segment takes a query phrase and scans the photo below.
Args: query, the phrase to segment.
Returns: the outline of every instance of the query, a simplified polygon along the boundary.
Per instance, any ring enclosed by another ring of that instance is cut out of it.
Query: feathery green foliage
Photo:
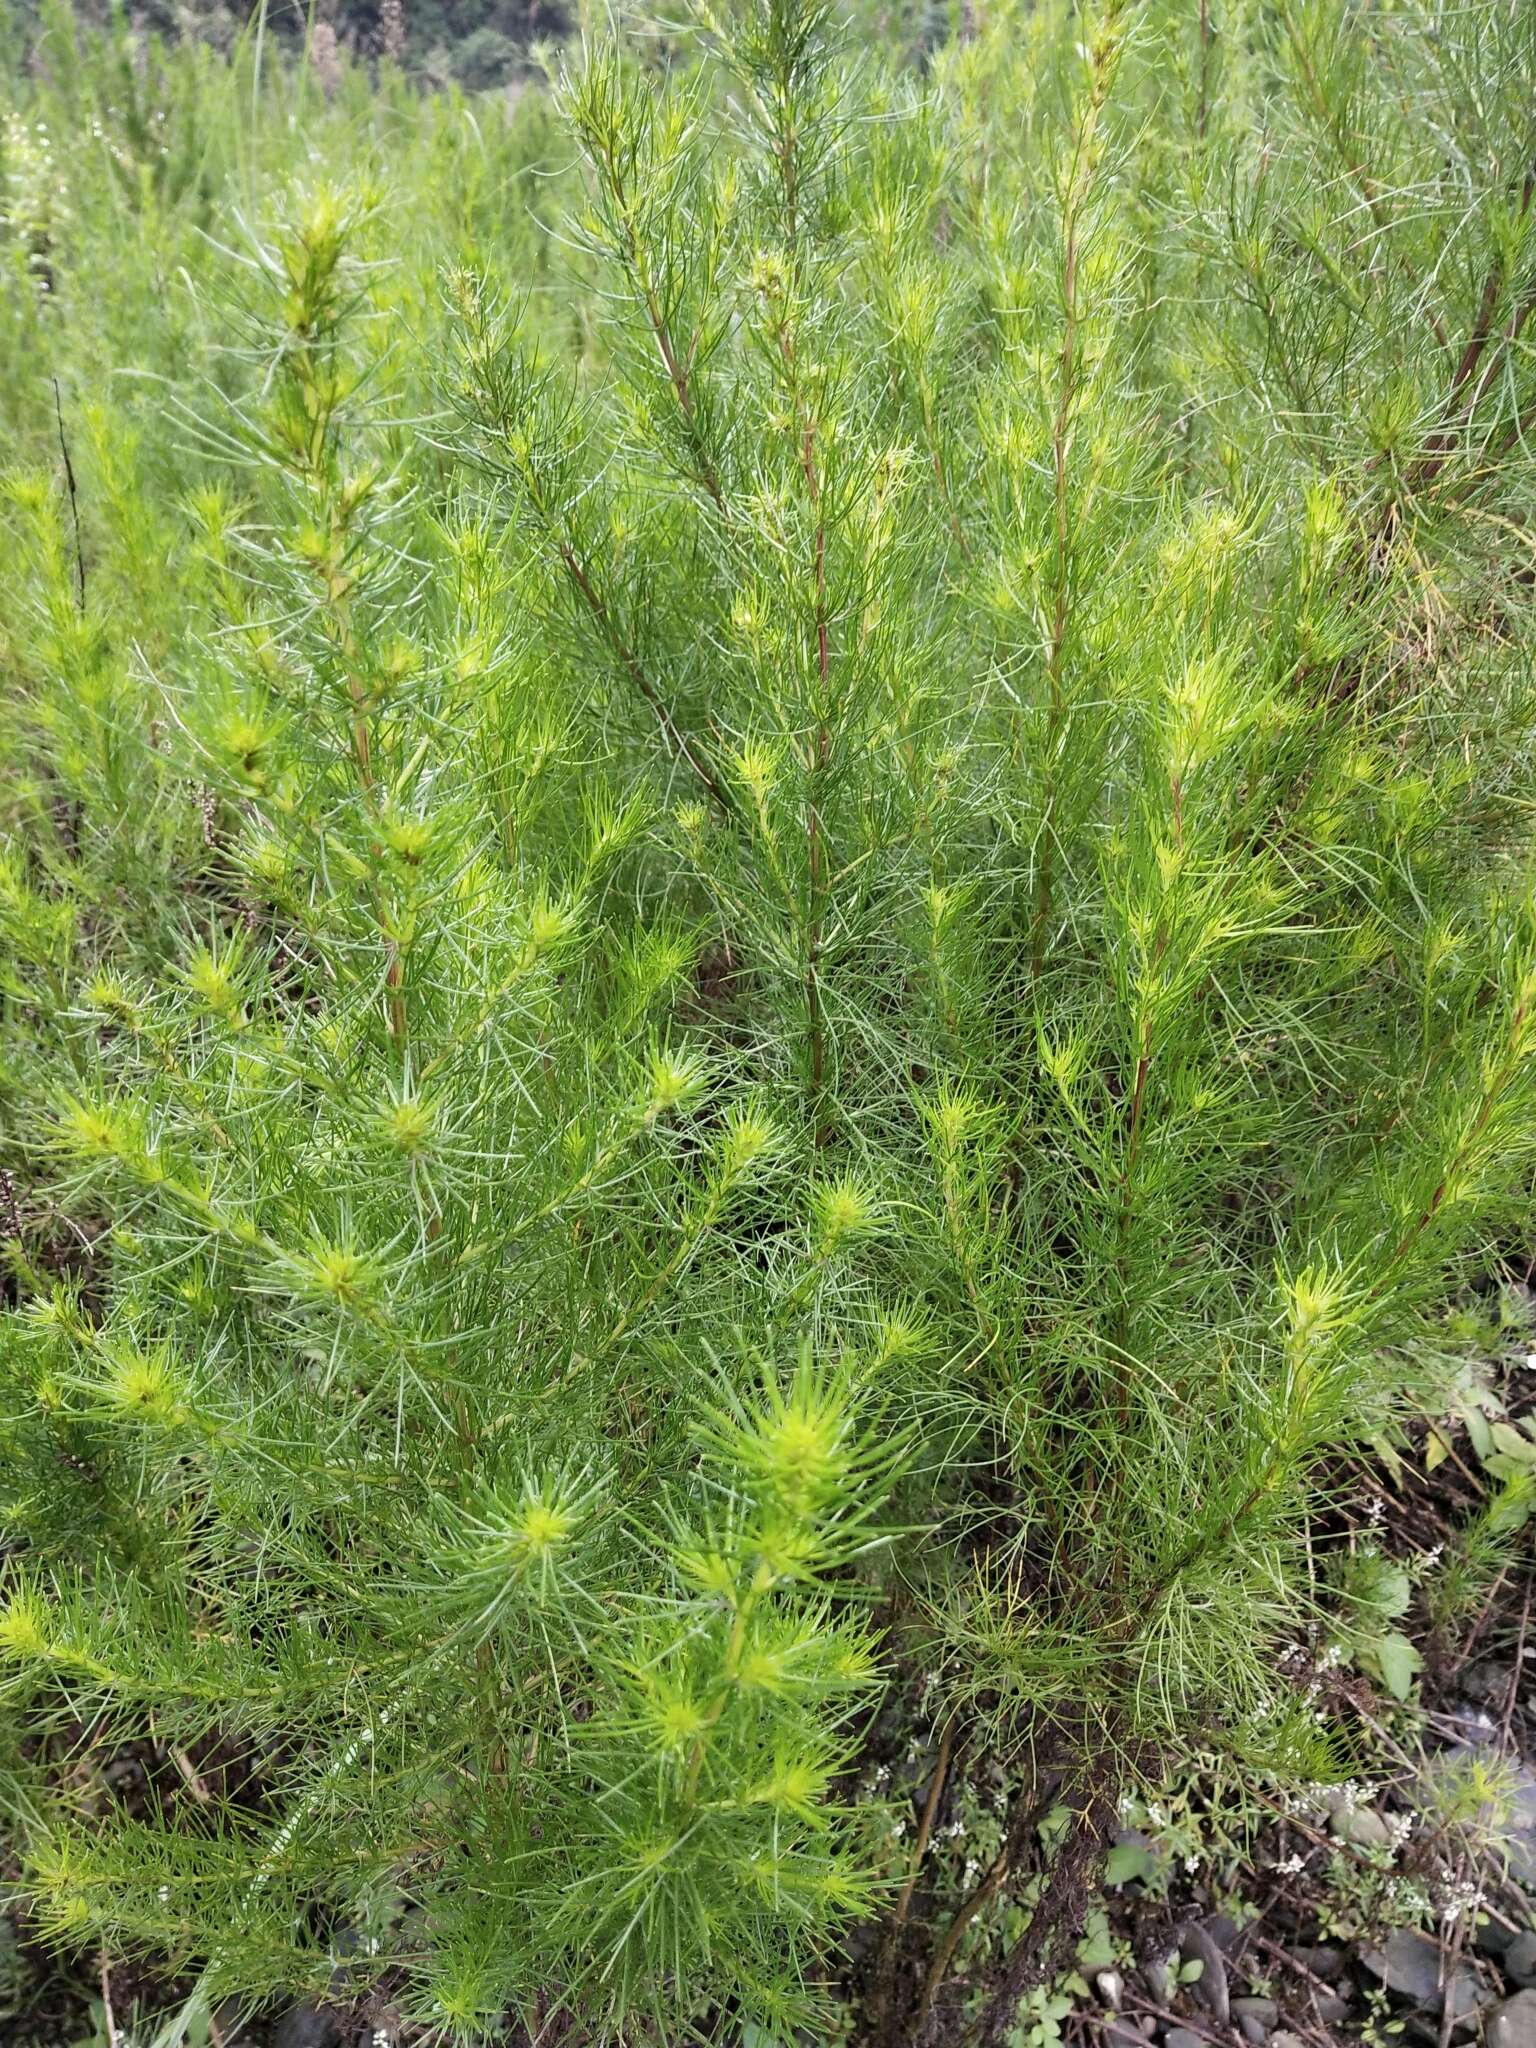
[[[595,2041],[788,2040],[850,1998],[868,2040],[1000,2039],[1094,1863],[1123,1784],[1200,1746],[1318,1777],[1327,1749],[1274,1654],[1310,1600],[1304,1540],[1322,1462],[1381,1427],[1416,1388],[1415,1331],[1528,1207],[1536,1099],[1536,919],[1531,890],[1536,19],[1510,0],[1365,11],[1330,0],[994,8],[909,67],[885,61],[819,0],[702,0],[688,32],[572,50],[555,88],[505,111],[352,83],[329,106],[273,60],[55,39],[7,120],[1,309],[7,429],[0,1150],[14,1304],[3,1318],[5,1802],[28,1897],[60,1940],[126,1946],[196,1978],[195,2002],[388,1982],[409,2022],[468,2043],[505,2015]],[[1035,1786],[971,1901],[938,1901],[858,1765],[881,1701],[1029,1764]],[[965,1925],[1046,1855],[1052,1868],[1028,1938],[988,1981],[950,1989]],[[98,1766],[127,1744],[153,1759],[144,1808],[115,1804]]]

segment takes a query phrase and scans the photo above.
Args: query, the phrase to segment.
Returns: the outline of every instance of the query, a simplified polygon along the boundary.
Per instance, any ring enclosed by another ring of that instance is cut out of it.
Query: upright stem
[[[722,815],[729,815],[731,802],[723,784],[683,731],[628,640],[568,534],[560,529],[536,472],[530,464],[523,471],[523,484],[533,509],[554,543],[556,553],[571,585],[627,677],[650,708],[672,752],[693,771]]]
[[[825,1076],[825,1035],[821,996],[821,980],[826,904],[826,849],[822,806],[824,780],[833,749],[828,700],[830,653],[826,574],[826,534],[821,485],[815,458],[815,423],[804,405],[795,368],[793,340],[787,324],[781,331],[781,349],[791,384],[800,436],[801,467],[815,523],[812,550],[817,681],[816,719],[806,758],[808,796],[807,821],[808,909],[805,955],[805,994],[809,1047],[809,1087],[817,1145],[824,1143],[827,1133],[822,1117]]]
[[[351,711],[351,738],[354,769],[369,815],[376,820],[378,815],[377,788],[367,716],[367,695],[359,674],[358,646],[345,582],[338,566],[327,573],[327,592],[334,633],[344,667],[346,688]],[[370,879],[370,901],[386,950],[385,978],[388,1028],[395,1051],[403,1057],[408,1045],[403,963],[398,942],[391,932],[383,894],[376,877]],[[345,531],[333,515],[331,525],[333,555],[338,559]],[[372,850],[376,862],[382,858],[382,846],[375,840]]]
[[[829,1134],[823,1115],[826,1073],[826,1043],[821,984],[825,934],[827,871],[823,798],[834,737],[829,715],[830,641],[826,567],[827,536],[822,485],[816,459],[816,421],[807,404],[799,375],[793,328],[787,307],[781,307],[777,339],[791,399],[799,442],[799,461],[814,525],[811,563],[817,687],[814,727],[806,752],[808,901],[805,943],[804,993],[808,1044],[808,1085],[815,1144],[824,1145]],[[779,179],[790,301],[802,283],[801,213],[803,201],[793,66],[786,58],[770,110],[771,151]]]
[[[1032,970],[1037,979],[1042,969],[1054,905],[1056,858],[1057,760],[1068,715],[1065,665],[1071,619],[1074,548],[1071,534],[1068,463],[1078,392],[1079,268],[1082,221],[1097,164],[1096,133],[1112,80],[1117,50],[1115,32],[1121,0],[1110,0],[1090,56],[1090,86],[1077,131],[1063,210],[1063,333],[1052,435],[1053,512],[1052,598],[1046,668],[1048,698],[1043,765],[1041,841],[1031,945]]]
[[[683,423],[698,480],[702,483],[723,521],[730,525],[730,516],[716,464],[703,438],[692,385],[692,364],[698,336],[685,352],[680,352],[658,294],[648,252],[635,227],[633,203],[612,146],[594,138],[593,148],[606,181],[619,223],[624,259],[632,275]]]

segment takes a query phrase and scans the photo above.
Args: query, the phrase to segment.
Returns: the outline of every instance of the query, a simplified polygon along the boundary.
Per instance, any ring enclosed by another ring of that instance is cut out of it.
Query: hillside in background
[[[471,91],[503,84],[525,67],[533,44],[569,33],[572,17],[562,0],[318,0],[311,25],[309,8],[293,0],[273,0],[267,11],[267,27],[284,41],[301,43],[311,34],[321,65],[328,68],[336,51],[345,60],[393,59],[432,84],[455,83]],[[130,26],[171,42],[190,36],[227,51],[259,11],[240,0],[140,0],[121,11]],[[11,32],[24,46],[35,47],[49,8],[21,0],[10,8]],[[66,10],[77,22],[106,25],[115,10],[93,2]]]

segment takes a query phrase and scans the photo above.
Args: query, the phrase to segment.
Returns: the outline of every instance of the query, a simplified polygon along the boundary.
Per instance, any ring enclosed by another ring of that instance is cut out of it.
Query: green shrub
[[[1184,8],[990,9],[906,73],[844,44],[815,0],[745,0],[659,69],[650,50],[574,54],[557,99],[582,170],[552,251],[527,225],[544,103],[471,129],[457,102],[311,104],[306,176],[286,73],[162,60],[192,122],[227,94],[266,113],[230,162],[105,203],[58,158],[42,290],[26,163],[7,146],[6,323],[34,352],[5,394],[25,459],[8,477],[0,1161],[16,1303],[4,1318],[6,1800],[26,1897],[60,1941],[126,1947],[198,1980],[193,2003],[383,1985],[410,2022],[470,2042],[504,2014],[597,2041],[786,2040],[851,1999],[861,2038],[997,2040],[1070,1926],[1126,1785],[1200,1749],[1317,1778],[1327,1747],[1275,1652],[1311,1609],[1308,1522],[1320,1466],[1383,1426],[1417,1386],[1420,1319],[1529,1212],[1536,952],[1529,860],[1533,21],[1499,0],[1451,15],[1282,3],[1197,24]],[[968,1899],[939,1901],[869,1771],[893,1718],[947,1760],[995,1750],[1026,1785]],[[951,1987],[966,1927],[1046,1863],[1028,1933],[992,1972]],[[100,93],[108,46],[15,117]],[[135,1807],[101,1773],[127,1749],[149,1774]]]

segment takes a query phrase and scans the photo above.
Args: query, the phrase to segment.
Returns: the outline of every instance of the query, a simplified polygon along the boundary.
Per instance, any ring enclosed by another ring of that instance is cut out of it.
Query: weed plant
[[[1536,922],[1531,893],[1536,17],[1519,4],[990,5],[908,66],[815,0],[702,0],[689,26],[584,44],[512,113],[347,75],[331,100],[247,39],[230,60],[53,30],[6,120],[1,310],[7,428],[0,1025],[4,1580],[0,1781],[21,1894],[58,1941],[137,1955],[194,1984],[160,2038],[227,1999],[373,1992],[431,2038],[609,2042],[1000,2041],[1074,1925],[1125,1787],[1199,1752],[1317,1780],[1327,1746],[1275,1656],[1316,1598],[1308,1530],[1331,1463],[1423,1391],[1416,1335],[1461,1275],[1527,1225],[1536,1100]],[[935,1897],[923,1858],[947,1776],[986,1754],[1024,1787],[964,1897]],[[864,1768],[896,1721],[934,1750],[910,1830]],[[968,1925],[1029,1898],[1029,1929],[981,1978],[955,1972]]]

